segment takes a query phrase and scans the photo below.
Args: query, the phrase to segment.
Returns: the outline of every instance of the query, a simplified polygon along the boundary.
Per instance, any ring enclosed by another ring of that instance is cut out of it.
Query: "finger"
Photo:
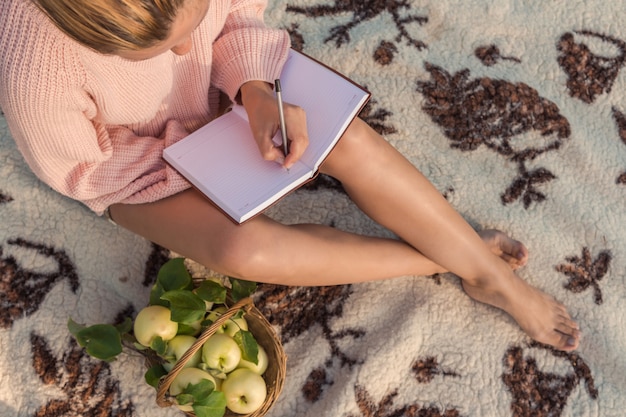
[[[278,161],[282,163],[284,156],[282,150],[277,147],[269,134],[266,134],[257,139],[257,145],[262,156],[264,160],[271,161]]]
[[[285,159],[285,167],[289,168],[300,159],[303,154],[308,146],[309,142],[308,135],[304,134],[299,135],[290,137],[290,141],[289,152]]]
[[[303,109],[295,107],[291,109],[290,116],[287,128],[289,140],[289,152],[285,160],[285,167],[290,168],[295,162],[299,160],[302,155],[305,151],[309,144],[309,140],[306,122],[306,116]]]
[[[283,164],[285,159],[282,149],[282,147],[278,147],[274,146],[273,142],[270,141],[270,147],[266,150],[262,151],[262,155],[265,160],[269,161],[273,161]]]

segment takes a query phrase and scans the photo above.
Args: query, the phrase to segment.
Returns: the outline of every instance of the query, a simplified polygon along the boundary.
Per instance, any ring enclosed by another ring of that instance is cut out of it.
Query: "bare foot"
[[[468,295],[476,300],[499,308],[510,314],[530,337],[539,342],[550,345],[560,350],[569,351],[576,349],[579,343],[580,333],[578,326],[571,318],[564,306],[548,295],[530,285],[509,270],[503,277],[491,280],[486,280],[475,286],[465,281],[461,282]]]
[[[492,229],[489,229],[478,232],[478,234],[491,251],[493,253],[508,263],[510,267],[514,270],[525,265],[528,259],[528,250],[522,243],[510,237],[506,234],[498,230]]]

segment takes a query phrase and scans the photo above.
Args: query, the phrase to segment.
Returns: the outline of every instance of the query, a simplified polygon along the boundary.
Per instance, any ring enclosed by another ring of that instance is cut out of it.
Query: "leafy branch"
[[[178,323],[179,327],[177,334],[197,334],[199,329],[207,327],[213,322],[204,318],[214,304],[226,304],[229,299],[236,302],[253,294],[256,289],[256,283],[229,277],[230,289],[225,286],[217,279],[207,279],[196,285],[184,264],[184,258],[174,258],[165,263],[159,270],[156,282],[151,289],[149,305],[161,305],[171,310],[171,320]],[[121,325],[99,324],[88,326],[75,322],[71,317],[68,321],[68,328],[81,347],[85,348],[88,354],[95,358],[109,362],[113,361],[123,350],[123,345],[129,345],[138,351],[146,350],[145,346],[140,345],[131,333],[133,325],[132,319],[127,317]],[[158,336],[150,347],[159,354],[164,354],[167,344]],[[237,337],[244,346],[242,350],[251,356],[255,349],[248,346],[251,340],[249,335]]]

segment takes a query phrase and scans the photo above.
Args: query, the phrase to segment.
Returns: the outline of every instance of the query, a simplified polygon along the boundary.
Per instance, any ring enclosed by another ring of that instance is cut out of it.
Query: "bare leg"
[[[383,279],[401,275],[430,274],[442,271],[440,267],[406,244],[396,240],[362,236],[343,232],[333,228],[313,224],[283,225],[262,215],[252,219],[241,225],[236,225],[217,210],[193,188],[181,193],[154,203],[139,205],[113,205],[110,212],[117,223],[154,242],[205,265],[221,273],[254,281],[288,285],[331,285]]]
[[[532,287],[515,275],[506,263],[486,246],[477,234],[418,170],[389,144],[362,121],[356,119],[323,166],[323,171],[340,180],[352,198],[361,209],[382,225],[390,229],[425,256],[461,278],[466,292],[475,299],[503,309],[511,315],[532,338],[565,350],[573,350],[579,343],[578,326],[573,322],[563,306],[547,295]]]
[[[398,240],[360,236],[324,226],[309,224],[285,226],[262,215],[238,226],[230,221],[195,190],[190,190],[154,203],[139,205],[115,205],[111,207],[112,216],[117,223],[152,241],[225,274],[255,281],[291,285],[333,285],[383,279],[405,275],[429,275],[447,271],[410,246]],[[526,248],[520,243],[497,231],[484,231],[484,240],[494,253],[506,260],[513,269],[524,263],[527,256]]]
[[[513,274],[511,268],[526,261],[527,254],[523,245],[501,234],[483,236],[488,244],[454,211],[428,181],[383,139],[361,122],[356,121],[327,160],[323,170],[341,180],[357,204],[372,217],[401,236],[405,241],[361,236],[318,225],[282,225],[262,215],[240,226],[232,223],[193,189],[154,203],[139,205],[114,205],[111,210],[114,219],[121,225],[150,240],[223,273],[251,280],[289,285],[331,285],[382,279],[405,275],[427,275],[437,272],[451,271],[463,279],[465,289],[473,298],[503,309],[513,316],[531,337],[561,349],[572,350],[578,343],[578,330],[561,305],[530,286]]]

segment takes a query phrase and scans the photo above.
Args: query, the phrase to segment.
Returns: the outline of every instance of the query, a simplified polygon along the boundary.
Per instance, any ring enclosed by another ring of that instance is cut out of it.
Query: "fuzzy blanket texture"
[[[626,156],[626,31],[623,24],[625,1],[408,0],[273,0],[266,13],[267,24],[290,31],[294,46],[332,66],[368,88],[374,96],[362,115],[436,185],[449,201],[475,228],[498,228],[525,242],[530,252],[530,263],[518,273],[525,279],[565,303],[584,334],[579,349],[567,355],[531,341],[504,312],[472,301],[462,290],[458,278],[447,274],[429,277],[407,276],[382,282],[319,288],[261,286],[255,296],[258,306],[280,334],[288,357],[287,384],[268,416],[390,417],[623,416],[626,409]],[[50,190],[30,173],[16,149],[4,121],[0,117],[0,416],[178,416],[178,410],[157,407],[153,389],[143,382],[143,360],[128,354],[109,365],[86,356],[66,330],[68,317],[86,324],[110,322],[143,308],[159,267],[173,254],[131,234]],[[323,177],[272,207],[268,214],[285,222],[316,222],[365,234],[390,235],[358,210],[334,180]],[[190,264],[196,275],[212,273]]]

